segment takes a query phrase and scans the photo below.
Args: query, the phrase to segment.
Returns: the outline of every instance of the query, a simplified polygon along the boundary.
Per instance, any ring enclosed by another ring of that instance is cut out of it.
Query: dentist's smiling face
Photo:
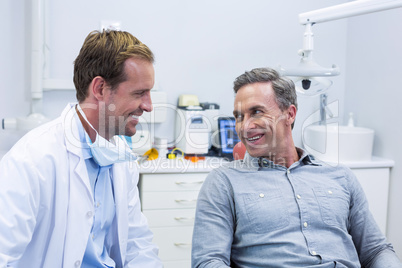
[[[150,91],[154,85],[154,68],[152,63],[143,59],[130,58],[126,60],[124,65],[126,77],[126,81],[120,83],[116,89],[106,91],[104,112],[105,116],[105,129],[108,130],[109,138],[115,135],[124,135],[131,136],[136,133],[136,126],[139,121],[139,117],[145,112],[151,112],[153,108],[150,95]]]
[[[242,142],[246,147],[249,154],[254,157],[265,157],[277,153],[281,148],[281,144],[288,134],[289,128],[286,123],[286,112],[281,110],[277,104],[274,91],[270,82],[260,82],[246,85],[239,89],[236,95],[234,105],[234,116],[236,119],[236,130]]]

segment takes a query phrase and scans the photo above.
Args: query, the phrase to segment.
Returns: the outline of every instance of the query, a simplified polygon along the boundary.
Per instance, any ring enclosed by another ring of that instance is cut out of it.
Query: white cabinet
[[[364,191],[368,201],[370,210],[372,212],[373,216],[380,228],[384,235],[386,234],[387,218],[388,198],[389,188],[390,168],[350,168],[356,176],[362,187]]]
[[[150,228],[154,235],[154,243],[159,246],[159,255],[164,264],[165,268],[173,267],[176,268],[186,268],[191,267],[191,245],[196,203],[199,191],[208,173],[206,172],[200,172],[198,173],[176,173],[140,174],[140,189],[143,213],[147,217]]]
[[[352,162],[348,162],[342,163],[350,168],[356,176],[364,191],[372,214],[383,234],[387,235],[387,219],[388,201],[389,191],[390,173],[391,169],[395,164],[393,160],[381,158],[373,156],[370,161]]]

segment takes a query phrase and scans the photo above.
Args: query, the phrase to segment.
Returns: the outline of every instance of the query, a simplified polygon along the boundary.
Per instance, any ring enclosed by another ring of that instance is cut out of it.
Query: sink
[[[336,123],[331,125],[312,125],[305,128],[303,134],[303,144],[306,151],[322,161],[334,163],[345,162],[351,162],[370,161],[372,156],[372,152],[374,137],[374,130],[367,128],[360,127],[340,126]]]

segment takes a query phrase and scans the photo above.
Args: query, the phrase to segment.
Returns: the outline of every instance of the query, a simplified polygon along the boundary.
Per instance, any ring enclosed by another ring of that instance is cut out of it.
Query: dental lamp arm
[[[312,55],[312,52],[314,48],[313,42],[314,35],[312,31],[312,25],[319,23],[365,14],[395,8],[402,7],[402,0],[359,0],[351,2],[299,14],[299,20],[300,24],[305,25],[305,31],[303,39],[303,49],[299,51],[299,54],[302,58],[298,67],[291,69],[286,69],[279,67],[281,72],[285,75],[291,76],[308,77],[312,77],[335,76],[340,74],[339,68],[335,65],[330,68],[324,68],[314,62]]]
[[[357,0],[355,1],[346,3],[329,7],[308,12],[299,14],[299,21],[301,25],[313,24],[330,21],[371,13],[396,8],[402,7],[402,0]]]

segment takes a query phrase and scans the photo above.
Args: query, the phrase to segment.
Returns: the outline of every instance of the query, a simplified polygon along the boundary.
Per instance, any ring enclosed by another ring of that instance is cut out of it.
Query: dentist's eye
[[[145,95],[147,91],[143,90],[141,91],[137,91],[133,92],[133,95],[139,97],[141,97]]]

